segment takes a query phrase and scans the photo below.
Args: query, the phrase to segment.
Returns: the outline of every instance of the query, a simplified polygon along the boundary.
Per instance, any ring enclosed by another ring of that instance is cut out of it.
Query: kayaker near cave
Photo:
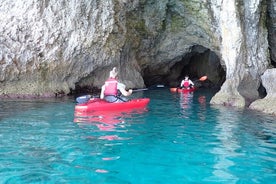
[[[109,77],[105,82],[105,84],[101,87],[101,91],[100,98],[103,99],[104,99],[109,102],[122,102],[129,101],[124,97],[123,97],[118,93],[120,93],[124,96],[130,96],[132,93],[132,89],[126,90],[125,88],[126,86],[118,81],[118,75],[117,68],[115,67],[110,71],[110,75]]]
[[[190,80],[188,76],[186,75],[184,79],[181,81],[180,88],[185,89],[189,89],[194,87],[194,83]]]

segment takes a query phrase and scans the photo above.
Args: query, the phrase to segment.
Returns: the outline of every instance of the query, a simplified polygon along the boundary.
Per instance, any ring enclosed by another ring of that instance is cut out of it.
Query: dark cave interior
[[[148,87],[159,84],[172,87],[177,87],[186,74],[191,80],[195,82],[198,87],[218,88],[222,85],[225,80],[226,74],[224,69],[220,63],[219,57],[215,53],[208,49],[201,46],[194,46],[191,48],[191,52],[182,57],[182,59],[174,63],[168,70],[170,72],[162,73],[160,75],[160,68],[167,67],[171,65],[169,64],[160,65],[157,67],[146,68],[143,76],[145,84]],[[198,79],[203,76],[207,76],[209,78],[205,81],[201,83]]]

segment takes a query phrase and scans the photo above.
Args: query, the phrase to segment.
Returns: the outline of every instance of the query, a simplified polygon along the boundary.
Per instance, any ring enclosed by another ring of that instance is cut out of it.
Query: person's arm
[[[124,89],[119,89],[121,93],[125,96],[130,96],[132,93],[132,89],[129,89],[128,91]]]
[[[190,79],[189,82],[193,87],[194,85],[194,84]]]
[[[184,82],[184,80],[182,80],[180,86],[181,88],[183,86]]]
[[[118,89],[122,94],[124,96],[130,96],[132,93],[133,92],[132,89],[127,90],[129,91],[125,90],[125,85],[121,83],[118,83]]]
[[[104,99],[104,94],[105,86],[104,84],[101,88],[101,92],[100,97],[102,99]]]

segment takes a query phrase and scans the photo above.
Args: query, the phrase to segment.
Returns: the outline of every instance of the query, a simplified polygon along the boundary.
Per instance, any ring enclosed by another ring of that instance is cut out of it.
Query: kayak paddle
[[[207,76],[202,76],[202,77],[198,79],[200,81],[205,81],[207,78]],[[197,81],[198,80],[196,80],[196,81]]]
[[[91,95],[85,95],[83,96],[77,97],[76,100],[78,103],[79,104],[85,103],[89,101],[91,97]]]
[[[160,88],[164,88],[165,86],[163,84],[159,84],[157,85],[153,85],[147,88],[137,89],[133,90],[133,92],[137,92],[142,91],[151,90]]]
[[[139,89],[131,90],[134,92],[145,91],[149,89],[147,88],[142,88],[144,89]]]

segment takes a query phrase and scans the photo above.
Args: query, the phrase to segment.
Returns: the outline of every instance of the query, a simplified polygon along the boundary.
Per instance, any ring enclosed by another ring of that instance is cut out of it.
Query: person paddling
[[[194,87],[194,83],[190,80],[188,76],[184,76],[186,77],[181,81],[180,88],[189,89],[193,87]]]
[[[101,87],[101,91],[100,98],[103,99],[104,99],[109,102],[122,102],[129,101],[125,98],[120,96],[119,93],[119,92],[124,96],[129,96],[133,93],[132,89],[127,90],[125,89],[125,85],[119,82],[117,76],[118,75],[117,68],[115,67],[110,71],[110,75],[109,77],[105,82],[105,84]]]

